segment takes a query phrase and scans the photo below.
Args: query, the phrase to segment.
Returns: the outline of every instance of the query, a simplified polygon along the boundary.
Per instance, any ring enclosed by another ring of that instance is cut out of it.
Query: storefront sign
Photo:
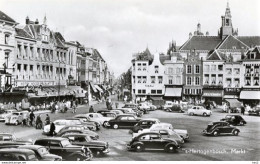
[[[237,95],[241,92],[241,88],[224,88],[224,94],[227,95]]]
[[[150,85],[152,84],[148,85],[145,85],[145,87],[154,87],[154,85]]]
[[[241,90],[246,91],[260,91],[260,88],[244,88]]]
[[[221,97],[223,95],[220,93],[214,93],[210,92],[206,92],[202,94],[204,95],[202,96],[211,97]]]
[[[203,88],[212,89],[222,89],[224,87],[222,86],[212,86],[204,85]]]

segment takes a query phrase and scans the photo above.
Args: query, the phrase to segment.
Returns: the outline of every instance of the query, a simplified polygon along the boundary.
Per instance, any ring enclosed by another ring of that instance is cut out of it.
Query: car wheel
[[[136,152],[142,152],[144,149],[143,145],[139,144],[138,143],[135,147]]]
[[[219,132],[218,131],[214,131],[213,134],[214,136],[218,136],[219,134]]]
[[[19,123],[20,122],[16,121],[15,123],[16,127]]]
[[[206,117],[208,115],[206,113],[202,113],[204,114],[202,115]]]
[[[192,112],[188,114],[191,116],[193,116],[195,114]]]
[[[114,129],[118,129],[119,126],[116,124],[114,124],[113,127]]]
[[[234,136],[238,136],[239,132],[238,130],[234,130],[233,133]]]
[[[74,158],[74,161],[83,161],[84,160],[82,156],[78,155],[77,154]]]
[[[176,147],[173,145],[168,145],[165,150],[170,153],[176,152]]]

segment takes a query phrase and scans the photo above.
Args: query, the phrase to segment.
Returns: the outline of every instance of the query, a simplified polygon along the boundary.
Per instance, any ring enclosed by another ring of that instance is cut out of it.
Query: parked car
[[[13,113],[18,111],[14,109],[9,109],[11,110],[3,110],[3,113],[0,114],[0,122],[5,122],[6,117],[8,117]]]
[[[74,118],[78,118],[81,119],[82,122],[87,123],[91,125],[95,125],[96,126],[96,130],[100,130],[101,126],[99,122],[98,121],[94,121],[90,120],[90,118],[89,117],[84,115],[85,114],[81,115],[83,114],[77,114],[79,115],[75,115]]]
[[[67,138],[57,137],[49,137],[45,138],[40,138],[35,141],[34,145],[40,145],[46,147],[49,151],[50,153],[55,154],[61,156],[64,160],[71,161],[86,161],[92,159],[93,155],[89,148],[80,146],[72,145]]]
[[[105,117],[111,117],[115,118],[117,115],[113,112],[103,112],[105,113],[100,113]]]
[[[86,129],[93,130],[93,131],[97,131],[97,125],[93,122],[89,122],[84,119],[80,118],[73,117],[71,118],[66,118],[66,120],[79,120],[81,123],[81,125],[86,127]]]
[[[140,103],[139,105],[139,109],[143,111],[145,115],[146,114],[149,113],[150,109],[150,107],[145,103]]]
[[[174,104],[174,102],[170,101],[165,101],[165,104],[161,107],[163,107],[163,110],[165,110],[172,107]]]
[[[120,110],[114,109],[109,111],[112,112],[116,114],[117,115],[125,114]]]
[[[5,124],[7,124],[18,125],[22,123],[24,117],[26,117],[30,114],[29,113],[28,111],[20,111],[18,112],[14,112],[9,116],[5,118]]]
[[[59,119],[60,120],[56,120],[53,122],[55,125],[55,133],[57,133],[64,127],[70,125],[82,125],[81,121],[77,120],[73,120]],[[50,128],[50,123],[49,125],[45,125],[43,129],[43,134],[49,134]]]
[[[260,116],[260,106],[259,105],[250,110],[248,112],[249,115],[256,115]]]
[[[192,116],[193,115],[198,115],[209,116],[213,113],[211,111],[206,109],[202,106],[193,106],[192,108],[188,109],[188,110],[187,114]]]
[[[145,113],[140,109],[138,104],[131,103],[127,103],[121,108],[130,108],[137,113],[139,113],[143,115]]]
[[[76,132],[80,131],[84,134],[90,135],[89,136],[93,139],[98,139],[99,137],[100,136],[96,133],[90,130],[86,129],[87,128],[81,125],[68,125],[70,126],[66,126],[61,129],[57,134],[58,135],[55,135],[60,137],[66,134],[74,133],[78,133]]]
[[[133,115],[129,114],[121,114],[123,115],[119,115],[114,119],[112,119],[107,122],[104,123],[104,126],[107,127],[116,129],[121,128],[131,128],[137,123],[141,120],[140,119]]]
[[[133,128],[129,130],[129,133],[137,133],[143,130],[143,129],[147,129],[149,128],[154,124],[160,123],[159,119],[155,118],[145,118],[141,120],[132,127]]]
[[[16,138],[13,134],[9,133],[0,133],[0,142],[3,141],[10,141],[23,144],[32,144],[32,142],[29,138],[29,140],[24,140]]]
[[[188,141],[189,139],[189,134],[187,130],[183,129],[174,129],[172,125],[173,124],[167,123],[161,123],[157,124],[153,124],[149,129],[149,131],[159,132],[161,130],[167,130],[176,132],[181,138],[183,138],[184,141]]]
[[[101,125],[105,124],[103,123],[112,119],[114,118],[112,117],[105,117],[99,113],[89,113],[85,114],[81,114],[84,115],[90,119],[91,121],[95,121],[100,123]]]
[[[220,122],[213,122],[209,124],[208,125],[206,129],[201,132],[205,135],[212,135],[217,136],[221,134],[232,134],[236,136],[239,134],[240,130],[237,128],[231,125],[227,122],[223,121],[218,121]]]
[[[232,125],[241,125],[241,126],[246,124],[247,122],[239,115],[225,115],[227,116],[219,121],[225,121]]]
[[[50,154],[48,150],[43,146],[37,145],[21,145],[23,146],[19,146],[18,149],[28,149],[34,151],[35,155],[39,161],[62,161],[62,157],[54,154]]]
[[[37,159],[35,154],[34,151],[27,149],[8,148],[3,148],[5,149],[0,149],[0,160],[3,161],[38,161],[38,159]]]
[[[90,136],[86,134],[75,134],[72,133],[70,134],[63,135],[64,138],[68,138],[69,140],[73,145],[84,146],[88,147],[92,152],[95,155],[103,155],[109,153],[109,150],[108,143],[103,141],[97,141],[92,140]]]
[[[147,133],[143,133],[132,139],[128,145],[127,143],[127,149],[130,150],[134,150],[138,152],[140,152],[149,149],[162,149],[166,151],[167,152],[176,152],[179,147],[180,149],[180,147],[177,142],[173,139],[167,138],[162,138],[161,134],[160,134],[156,132],[145,132]]]
[[[143,113],[142,111],[135,112],[133,109],[129,108],[117,108],[117,110],[121,110],[124,114],[130,114],[134,115],[138,117],[140,117],[144,114]]]

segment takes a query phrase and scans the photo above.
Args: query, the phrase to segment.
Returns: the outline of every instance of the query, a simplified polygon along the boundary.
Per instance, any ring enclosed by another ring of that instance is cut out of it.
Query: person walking
[[[52,122],[51,121],[50,127],[50,131],[49,132],[50,136],[54,136],[55,134],[55,128],[56,128],[54,123]]]
[[[93,106],[90,106],[89,113],[94,113],[94,109]]]
[[[42,129],[42,124],[41,115],[39,114],[36,118],[36,127],[34,128],[38,129]]]
[[[30,120],[30,126],[33,126],[33,121],[35,117],[34,113],[33,112],[32,110],[29,116]]]
[[[45,123],[45,125],[49,125],[50,123],[50,118],[48,114],[46,114]]]
[[[242,104],[241,109],[241,114],[244,115],[245,109],[245,108]]]

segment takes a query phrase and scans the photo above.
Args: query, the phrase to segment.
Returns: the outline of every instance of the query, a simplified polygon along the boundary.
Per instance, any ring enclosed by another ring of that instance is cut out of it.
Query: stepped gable
[[[193,36],[181,46],[179,50],[194,50],[192,49],[201,50],[210,50],[215,49],[218,44],[222,41],[220,37],[216,36]]]

